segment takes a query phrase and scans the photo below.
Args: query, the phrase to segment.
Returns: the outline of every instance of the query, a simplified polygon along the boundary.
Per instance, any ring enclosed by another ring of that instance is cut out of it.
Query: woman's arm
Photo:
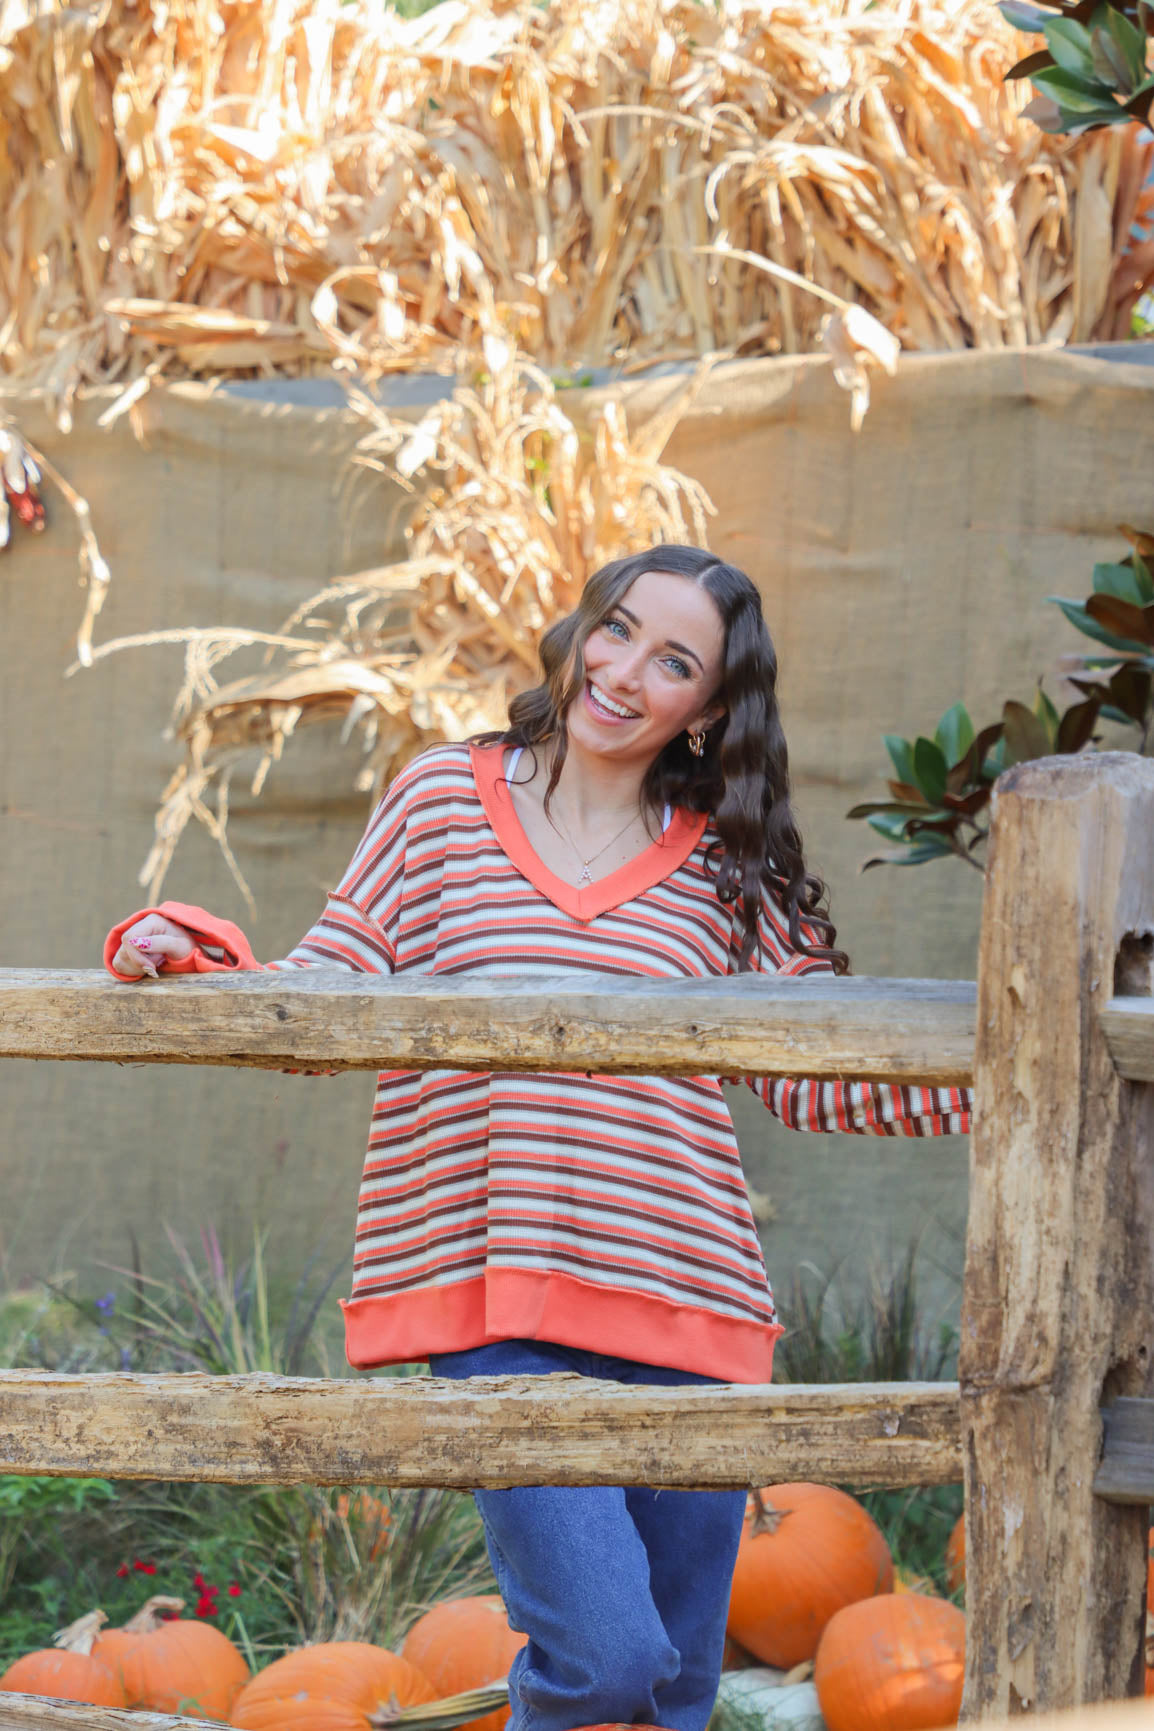
[[[391,973],[395,969],[397,927],[404,874],[408,797],[416,772],[416,759],[397,776],[375,810],[340,884],[332,891],[319,918],[285,958],[266,963],[257,960],[241,928],[189,903],[165,902],[119,921],[105,939],[104,963],[114,977],[129,984],[161,968],[166,974],[274,970],[334,965],[354,972]],[[133,939],[145,938],[144,950],[138,952]]]
[[[802,1131],[915,1136],[933,1136],[966,1133],[971,1128],[972,1092],[965,1088],[917,1087],[876,1082],[747,1076],[742,1079],[787,1127]],[[815,974],[832,975],[831,964],[794,949],[782,909],[764,891],[759,932],[763,944],[761,957],[755,948],[751,969],[796,978]],[[737,919],[731,969],[735,972],[742,922]],[[820,943],[820,936],[803,925],[807,938]]]

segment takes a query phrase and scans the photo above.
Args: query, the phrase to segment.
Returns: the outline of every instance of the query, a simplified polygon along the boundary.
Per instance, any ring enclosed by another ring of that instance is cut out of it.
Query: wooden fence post
[[[1109,1504],[1091,1494],[1102,1434],[1099,1408],[1113,1396],[1149,1394],[1154,1324],[1154,1088],[1117,1078],[1096,1015],[1114,991],[1150,992],[1127,960],[1149,952],[1140,940],[1154,929],[1154,763],[1127,752],[1025,763],[1002,777],[996,793],[981,935],[975,1075],[978,1109],[973,1145],[959,1371],[966,1492],[967,1650],[963,1720],[1056,1709],[1141,1693],[1148,1510]]]

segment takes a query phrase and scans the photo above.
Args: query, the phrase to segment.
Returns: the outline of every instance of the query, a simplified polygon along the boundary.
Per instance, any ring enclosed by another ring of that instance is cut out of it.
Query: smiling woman
[[[541,639],[542,683],[511,701],[507,729],[425,751],[395,778],[317,923],[276,969],[330,965],[376,974],[467,972],[521,978],[572,971],[654,977],[722,976],[755,969],[789,975],[846,971],[818,880],[808,873],[790,807],[787,751],[776,708],[776,661],[756,588],[739,569],[693,547],[661,546],[608,565],[589,579],[577,608]],[[358,1209],[352,1299],[344,1305],[348,1358],[357,1368],[424,1359],[443,1377],[571,1372],[643,1384],[768,1381],[779,1325],[719,1078],[436,1071],[380,1074]],[[705,1731],[720,1676],[730,1584],[746,1504],[743,1492],[651,1492],[633,1487],[537,1487],[474,1492],[510,1624],[529,1635],[510,1672],[511,1731],[616,1722]],[[965,1130],[970,1106],[966,1091],[746,1077],[766,1106],[792,1128],[920,1135]],[[105,958],[115,976],[260,967],[239,929],[197,908],[168,902],[123,920],[108,937]]]

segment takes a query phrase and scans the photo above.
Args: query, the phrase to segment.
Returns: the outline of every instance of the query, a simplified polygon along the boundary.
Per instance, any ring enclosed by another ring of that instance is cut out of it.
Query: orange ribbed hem
[[[732,1319],[699,1308],[677,1305],[656,1297],[608,1289],[565,1274],[496,1269],[479,1278],[444,1287],[420,1288],[390,1296],[341,1301],[346,1326],[346,1354],[351,1367],[364,1370],[392,1363],[420,1361],[432,1354],[465,1350],[504,1339],[527,1338],[678,1369],[737,1383],[766,1383],[771,1380],[774,1345],[784,1331],[780,1325]]]

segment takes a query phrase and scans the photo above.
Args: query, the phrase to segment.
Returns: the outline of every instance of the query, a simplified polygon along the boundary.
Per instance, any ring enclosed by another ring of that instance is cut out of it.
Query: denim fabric
[[[743,1491],[689,1492],[631,1487],[524,1487],[475,1491],[491,1561],[512,1628],[530,1636],[510,1670],[511,1731],[560,1731],[611,1723],[659,1725],[674,1731],[704,1731],[714,1704],[720,1676],[730,1589],[746,1502]],[[514,1339],[429,1358],[432,1375],[451,1378],[564,1371],[628,1383],[670,1385],[711,1383],[717,1379],[533,1340]]]

